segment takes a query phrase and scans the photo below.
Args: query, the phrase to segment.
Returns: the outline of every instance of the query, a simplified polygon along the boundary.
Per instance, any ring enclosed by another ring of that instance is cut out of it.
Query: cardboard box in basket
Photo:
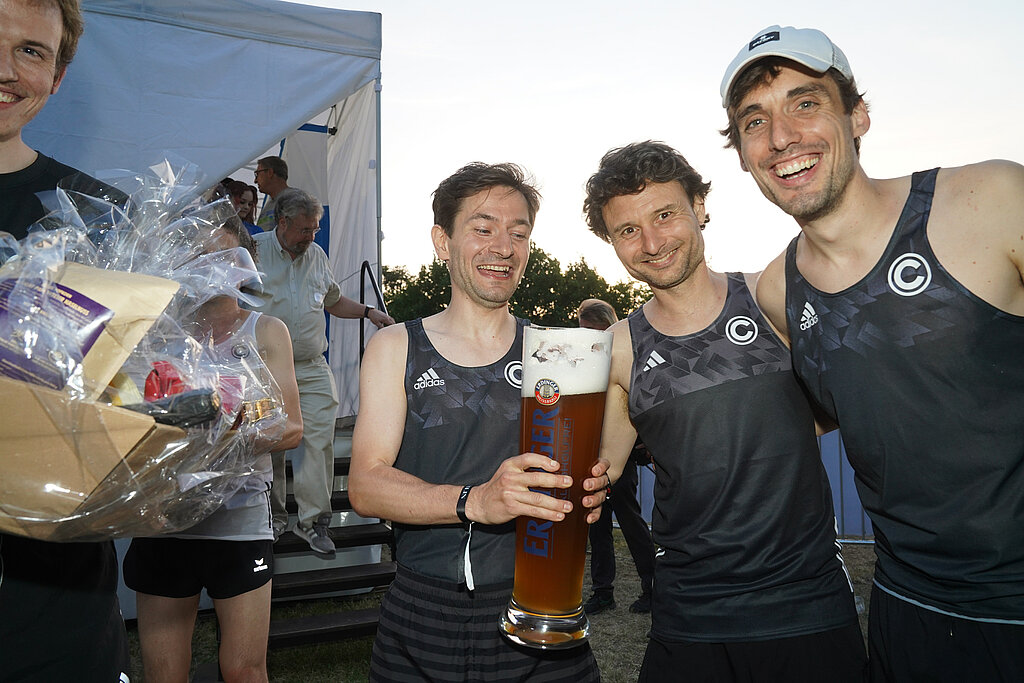
[[[147,460],[159,456],[168,444],[185,437],[184,430],[155,423],[151,417],[123,409],[85,401],[71,401],[61,392],[0,376],[0,415],[4,416],[0,434],[0,530],[44,540],[68,536],[71,524],[82,534],[88,531],[89,518],[78,519],[74,516],[90,495],[102,495],[103,482],[114,473],[115,469],[126,465],[137,472]]]
[[[17,340],[0,339],[0,503],[0,530],[41,539],[81,538],[105,533],[99,515],[75,516],[91,496],[116,502],[132,491],[102,491],[104,480],[123,484],[131,479],[122,468],[126,465],[136,472],[148,458],[159,456],[168,444],[185,436],[180,429],[155,424],[152,417],[94,402],[101,392],[178,290],[178,284],[167,279],[64,263],[47,274],[58,287],[51,289],[43,308],[33,310],[39,325],[52,329],[96,328],[83,343],[82,380],[87,394],[85,399],[72,398],[57,385],[50,389],[42,379],[55,376],[45,364],[47,355],[36,353],[34,358],[19,356]],[[0,292],[10,296],[22,270],[20,263],[7,263],[0,271]],[[125,510],[140,509],[141,501],[134,500]],[[0,306],[0,316],[12,314],[6,306]]]

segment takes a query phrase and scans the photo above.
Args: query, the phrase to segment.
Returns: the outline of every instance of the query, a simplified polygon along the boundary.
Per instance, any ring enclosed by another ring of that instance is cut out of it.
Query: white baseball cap
[[[835,68],[847,78],[853,79],[852,69],[844,53],[821,31],[814,29],[805,29],[774,25],[760,31],[749,43],[742,48],[727,68],[720,89],[723,107],[728,107],[728,94],[734,80],[745,67],[754,62],[765,57],[774,56],[782,57],[792,60],[818,73],[824,73],[830,68]]]

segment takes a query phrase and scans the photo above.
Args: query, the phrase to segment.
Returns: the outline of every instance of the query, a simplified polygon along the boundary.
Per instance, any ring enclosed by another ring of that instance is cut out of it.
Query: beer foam
[[[533,397],[537,383],[543,380],[550,380],[557,384],[559,393],[565,395],[577,395],[603,392],[607,390],[613,336],[611,332],[580,328],[563,328],[530,326],[524,329],[522,397]]]

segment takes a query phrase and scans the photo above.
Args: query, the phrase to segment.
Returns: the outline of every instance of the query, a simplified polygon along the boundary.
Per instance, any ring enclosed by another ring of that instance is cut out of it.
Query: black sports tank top
[[[501,462],[518,454],[523,328],[528,322],[519,319],[515,340],[504,357],[491,365],[480,367],[462,367],[449,362],[434,349],[423,328],[421,319],[406,323],[409,340],[405,378],[407,416],[403,441],[394,466],[434,484],[476,484],[488,481]],[[467,531],[459,524],[431,526],[395,524],[396,560],[417,573],[457,583],[465,581],[461,554]],[[483,586],[510,581],[514,574],[515,525],[511,523],[494,526],[474,524],[470,551],[475,584]]]
[[[709,328],[691,335],[670,338],[653,329],[641,309],[629,316],[634,358],[629,396],[630,414],[657,467],[652,535],[665,551],[656,558],[653,634],[662,639],[720,642],[778,638],[818,632],[849,624],[856,618],[852,593],[837,546],[830,488],[818,451],[810,407],[792,371],[789,351],[768,326],[739,272],[728,275],[728,295],[721,314]]]
[[[929,246],[927,227],[938,168],[913,174],[910,194],[884,254],[868,275],[846,290],[832,294],[819,291],[805,281],[795,264],[797,237],[789,246],[786,262],[786,307],[796,372],[816,399],[839,423],[862,502],[874,525],[878,560],[876,580],[884,589],[931,607],[974,618],[1024,620],[1024,319],[997,309],[968,291],[944,269]]]

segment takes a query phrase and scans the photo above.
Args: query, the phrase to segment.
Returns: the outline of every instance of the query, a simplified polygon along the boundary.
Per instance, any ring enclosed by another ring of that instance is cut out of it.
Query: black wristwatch
[[[362,318],[367,319],[369,318],[370,311],[374,309],[374,306],[370,305],[365,305],[364,311],[362,317]]]
[[[456,510],[456,514],[462,523],[468,525],[471,521],[466,514],[465,508],[469,493],[473,486],[474,485],[465,485],[460,493],[457,503]]]

